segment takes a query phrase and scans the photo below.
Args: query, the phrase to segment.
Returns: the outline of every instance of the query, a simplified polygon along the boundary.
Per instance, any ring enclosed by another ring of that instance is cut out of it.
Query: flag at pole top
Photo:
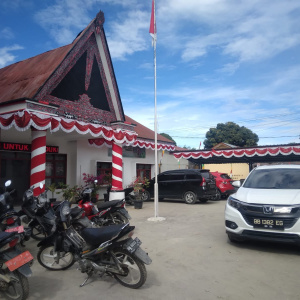
[[[151,14],[150,25],[149,32],[152,37],[153,40],[156,40],[156,33],[157,33],[156,29],[156,25],[155,10],[155,2],[156,1],[152,0],[152,7]]]

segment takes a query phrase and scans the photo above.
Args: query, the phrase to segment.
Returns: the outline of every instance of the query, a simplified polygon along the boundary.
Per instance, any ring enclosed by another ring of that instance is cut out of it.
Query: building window
[[[62,154],[56,155],[58,154],[47,154],[46,157],[46,186],[48,186],[52,184],[52,183],[56,183],[57,184],[62,183],[66,184],[66,175],[67,159],[67,155]]]
[[[110,162],[97,162],[97,176],[103,175],[103,183],[108,184],[111,182],[112,167],[112,163]]]
[[[140,158],[146,158],[146,150],[147,149],[143,148],[128,146],[123,146],[122,149],[122,155],[123,157]],[[108,148],[108,156],[112,156],[112,148]]]
[[[150,179],[151,179],[151,165],[149,164],[137,164],[136,167],[136,171],[137,177],[145,178]]]

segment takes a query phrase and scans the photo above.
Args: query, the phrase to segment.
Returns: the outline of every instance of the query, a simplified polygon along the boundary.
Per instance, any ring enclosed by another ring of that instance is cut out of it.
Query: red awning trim
[[[25,131],[32,127],[39,130],[48,130],[48,128],[50,132],[56,132],[61,130],[67,133],[75,131],[80,134],[90,134],[95,137],[100,137],[105,139],[109,141],[115,141],[119,143],[125,143],[129,144],[133,143],[136,139],[137,135],[135,132],[124,131],[124,130],[113,129],[107,126],[103,126],[96,124],[87,123],[58,117],[44,114],[36,112],[32,112],[25,110],[19,112],[8,114],[0,115],[0,128],[6,130],[10,129],[14,126],[18,131]]]
[[[155,144],[152,142],[148,142],[138,139],[130,146],[136,147],[150,149],[155,150]],[[94,146],[100,148],[104,145],[109,146],[107,147],[112,147],[112,142],[102,139],[89,139],[89,144]],[[176,146],[163,144],[158,143],[157,145],[157,149],[160,150],[174,151]]]
[[[300,155],[300,146],[283,146],[281,147],[274,147],[258,148],[248,149],[226,150],[217,150],[193,152],[179,152],[173,153],[174,157],[178,159],[181,158],[189,159],[190,158],[196,159],[201,158],[209,158],[215,156],[221,157],[222,156],[226,158],[237,157],[241,157],[245,156],[248,157],[252,157],[256,155],[259,156],[264,156],[268,155],[275,156],[279,154],[286,155],[294,154],[296,155]]]

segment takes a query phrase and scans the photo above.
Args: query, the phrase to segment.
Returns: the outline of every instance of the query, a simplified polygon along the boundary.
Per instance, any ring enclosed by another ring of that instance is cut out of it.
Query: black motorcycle
[[[23,222],[28,224],[28,225],[31,230],[31,237],[37,240],[41,240],[45,237],[51,234],[52,229],[55,224],[55,213],[51,205],[50,201],[47,197],[46,190],[37,197],[33,193],[33,187],[26,190],[23,196],[23,201],[21,209],[18,213],[20,215]],[[40,189],[42,189],[44,185],[40,184]]]
[[[36,198],[33,194],[33,187],[24,192],[22,208],[19,213],[22,217],[23,222],[27,223],[31,230],[31,237],[37,240],[41,240],[50,235],[55,231],[56,221],[56,212],[61,204],[61,202],[57,202],[53,203],[47,197],[47,189]],[[94,226],[84,214],[84,211],[78,207],[75,207],[71,209],[72,224],[76,230],[80,230],[86,227],[92,227]],[[41,190],[44,185],[40,185]]]
[[[82,273],[87,273],[88,277],[80,286],[84,286],[92,275],[98,273],[101,275],[107,274],[112,276],[123,285],[130,288],[139,288],[145,283],[147,275],[145,264],[149,264],[152,262],[148,254],[140,248],[141,242],[138,238],[132,239],[135,227],[128,224],[130,223],[107,226],[100,228],[85,228],[81,230],[80,235],[71,224],[70,205],[68,201],[64,201],[60,206],[57,221],[56,231],[50,236],[46,238],[38,244],[39,250],[37,256],[39,263],[44,267],[50,270],[63,270],[68,268],[73,265],[75,261],[79,263],[79,268]]]
[[[20,234],[13,232],[0,232],[0,295],[4,295],[7,299],[24,300],[28,297],[29,291],[29,285],[27,277],[29,277],[33,274],[30,268],[30,262],[34,259],[33,258],[29,251],[21,252],[16,246],[21,238]]]
[[[29,228],[24,228],[21,223],[21,220],[18,213],[15,211],[13,203],[14,201],[12,195],[13,194],[15,190],[8,191],[7,189],[11,184],[11,180],[9,180],[5,182],[5,188],[3,192],[0,196],[0,231],[15,232],[16,232],[20,233],[21,241],[22,246],[24,241],[28,240],[30,237],[31,232]]]

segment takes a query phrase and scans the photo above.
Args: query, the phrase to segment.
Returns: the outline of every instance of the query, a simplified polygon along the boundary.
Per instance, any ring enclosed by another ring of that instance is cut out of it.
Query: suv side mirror
[[[241,182],[239,181],[233,181],[232,184],[233,186],[239,188],[241,186]]]

